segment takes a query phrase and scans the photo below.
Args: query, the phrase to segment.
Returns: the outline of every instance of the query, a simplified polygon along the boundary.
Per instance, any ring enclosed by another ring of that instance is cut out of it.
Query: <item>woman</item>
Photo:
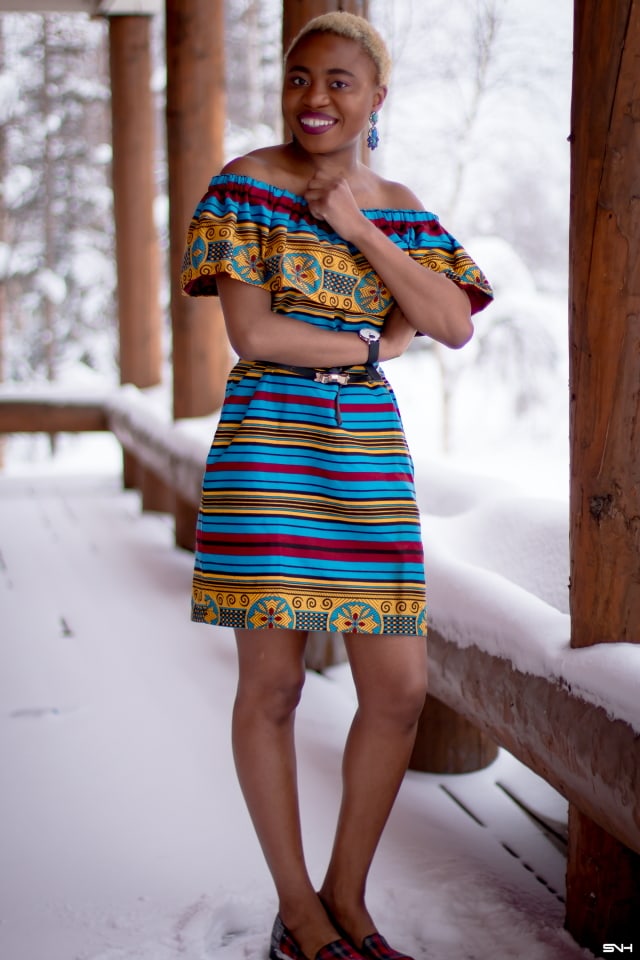
[[[182,284],[189,295],[219,294],[231,343],[240,359],[229,376],[226,397],[204,476],[193,592],[193,619],[235,628],[240,675],[233,717],[233,748],[240,783],[279,897],[279,911],[272,933],[270,957],[392,960],[401,957],[380,935],[365,903],[365,878],[407,766],[426,690],[426,643],[424,568],[411,462],[394,396],[377,364],[401,355],[417,332],[457,349],[472,336],[471,313],[487,304],[492,292],[475,263],[405,186],[382,179],[360,160],[362,132],[369,126],[368,145],[377,144],[375,123],[387,91],[389,57],[381,38],[366,20],[343,12],[312,19],[295,39],[286,56],[282,108],[292,141],[255,151],[226,165],[198,206],[190,228]],[[343,794],[333,849],[321,889],[317,894],[305,866],[298,808],[293,722],[304,680],[304,647],[310,630],[342,631],[359,701],[343,759]]]

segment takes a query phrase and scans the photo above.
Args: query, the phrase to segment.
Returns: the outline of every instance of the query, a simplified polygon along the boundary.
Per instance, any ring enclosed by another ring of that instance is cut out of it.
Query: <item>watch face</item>
[[[380,338],[380,334],[378,331],[368,328],[366,328],[359,331],[359,334],[362,339],[370,343],[378,341]]]

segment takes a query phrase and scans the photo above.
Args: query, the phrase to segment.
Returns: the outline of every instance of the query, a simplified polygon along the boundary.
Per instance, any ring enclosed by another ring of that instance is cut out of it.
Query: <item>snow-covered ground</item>
[[[173,547],[170,522],[161,515],[141,515],[137,494],[120,492],[117,472],[106,467],[105,438],[83,439],[81,465],[71,457],[12,470],[0,479],[0,567],[2,606],[0,753],[4,784],[0,796],[0,957],[4,960],[254,960],[265,957],[275,906],[273,891],[235,779],[229,741],[229,721],[235,682],[235,652],[230,632],[188,623],[188,602],[191,556]],[[455,777],[409,772],[371,872],[370,901],[383,932],[419,960],[501,959],[572,960],[585,956],[563,929],[564,857],[495,783],[522,797],[547,819],[562,825],[566,804],[549,787],[503,752],[487,771]],[[309,674],[298,720],[301,794],[305,842],[313,876],[320,879],[329,849],[339,796],[340,752],[355,704],[347,667],[341,665],[325,676]],[[478,517],[472,500],[486,500],[487,488],[444,473],[430,492],[442,515],[465,504],[471,518]],[[482,534],[469,523],[467,545],[482,543]],[[434,521],[434,543],[444,544]]]

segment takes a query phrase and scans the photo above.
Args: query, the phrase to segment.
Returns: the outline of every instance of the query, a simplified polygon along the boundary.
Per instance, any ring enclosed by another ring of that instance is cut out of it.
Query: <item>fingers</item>
[[[324,215],[331,199],[331,194],[335,188],[335,181],[325,181],[318,178],[312,178],[308,184],[304,196],[307,201],[312,215],[318,219],[325,219]]]
[[[315,174],[308,182],[304,195],[309,207],[310,211],[315,218],[328,222],[340,234],[342,228],[348,229],[348,225],[353,219],[357,211],[355,201],[348,182],[342,178],[325,178]]]
[[[341,194],[345,197],[351,195],[350,189],[346,181],[342,179],[325,179],[315,176],[308,182],[304,196],[309,204],[314,203],[322,204],[329,203]]]

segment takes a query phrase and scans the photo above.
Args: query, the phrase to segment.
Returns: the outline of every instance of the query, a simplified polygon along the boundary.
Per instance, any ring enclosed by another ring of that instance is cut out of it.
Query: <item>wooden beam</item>
[[[153,213],[155,194],[154,167],[155,144],[154,125],[154,107],[151,88],[150,18],[142,16],[122,16],[109,19],[109,35],[112,117],[114,207],[118,288],[118,310],[120,341],[120,378],[122,383],[131,383],[142,388],[158,384],[161,379],[162,353],[162,324],[159,300],[160,280],[159,248]]]
[[[498,745],[481,730],[477,725],[433,696],[428,695],[420,717],[416,738],[409,765],[410,769],[435,773],[464,773],[484,768],[496,759],[498,752]]]
[[[640,381],[640,71],[640,1],[624,0],[606,5],[597,0],[575,2],[574,55],[572,114],[570,269],[571,510],[571,584],[572,646],[581,647],[603,642],[640,642],[640,420],[638,385]],[[575,799],[570,815],[566,926],[578,942],[601,956],[603,942],[622,944],[636,926],[640,907],[640,848],[632,836]],[[637,803],[638,783],[632,795],[619,797],[620,813]],[[626,765],[637,769],[637,756],[629,755]],[[594,769],[600,769],[601,753],[593,758]]]
[[[83,400],[77,402],[35,397],[21,399],[0,397],[0,434],[30,432],[39,432],[52,434],[66,432],[105,431],[109,429],[104,406],[104,398],[93,401]]]
[[[189,298],[182,295],[179,281],[188,225],[197,203],[206,190],[210,179],[223,166],[225,106],[224,37],[224,3],[219,0],[166,0],[167,102],[166,109],[170,212],[170,268],[174,418],[207,415],[221,406],[227,377],[231,364],[229,346],[218,298]],[[194,543],[196,510],[178,495],[175,510],[175,536],[177,545],[192,549]]]
[[[174,387],[174,416],[178,418],[207,415],[221,406],[229,367],[229,346],[217,297],[191,298],[182,295],[179,281],[189,221],[212,176],[222,167],[224,158],[225,88],[224,55],[224,3],[207,0],[166,0],[167,103],[166,109],[170,206],[170,265]]]
[[[576,806],[571,804],[569,818],[569,839],[567,881],[567,889],[572,892],[567,901],[566,925],[569,931],[580,931],[580,943],[598,956],[603,956],[604,943],[626,945],[637,943],[639,925],[640,857],[626,847],[619,844],[613,837],[580,811]],[[616,867],[613,875],[606,867],[612,857]],[[589,857],[584,856],[584,850],[589,851]]]
[[[614,4],[586,0],[576,3],[572,119],[572,169],[570,241],[571,525],[571,580],[572,646],[584,646],[599,642],[640,642],[640,422],[638,385],[640,381],[640,71],[640,2],[624,0]]]
[[[105,404],[109,427],[121,444],[126,452],[135,452],[137,459],[146,472],[163,479],[169,489],[180,495],[191,510],[196,510],[200,500],[202,477],[209,442],[198,443],[181,432],[179,425],[169,423],[141,393],[132,396],[116,395]]]
[[[490,737],[537,773],[605,830],[633,851],[640,852],[640,735],[625,721],[610,718],[603,709],[574,694],[561,682],[520,672],[509,661],[492,656],[476,647],[460,648],[432,629],[429,638],[430,693],[475,724]]]

